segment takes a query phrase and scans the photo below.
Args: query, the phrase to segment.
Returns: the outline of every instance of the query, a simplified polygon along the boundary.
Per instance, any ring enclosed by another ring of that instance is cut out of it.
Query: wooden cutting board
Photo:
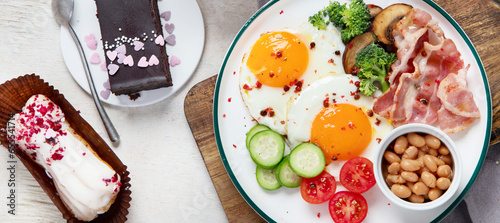
[[[224,167],[217,148],[214,134],[213,121],[213,96],[216,79],[216,75],[195,85],[188,93],[185,99],[184,106],[186,117],[200,151],[229,222],[265,222],[245,201],[233,185]],[[484,64],[488,77],[491,89],[493,108],[493,121],[492,134],[490,145],[496,144],[499,140],[500,113],[496,111],[500,110],[500,85],[494,84],[500,82],[500,67],[498,50],[500,50],[500,32],[497,25],[500,24],[500,7],[491,0],[454,1],[450,0],[436,0],[436,2],[448,12],[460,25],[465,31],[474,44]]]

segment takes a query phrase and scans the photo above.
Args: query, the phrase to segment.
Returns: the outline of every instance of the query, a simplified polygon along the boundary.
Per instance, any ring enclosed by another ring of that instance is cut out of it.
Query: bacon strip
[[[418,9],[412,9],[395,27],[394,33],[395,45],[398,49],[397,53],[398,61],[391,66],[391,71],[389,75],[390,89],[377,98],[373,108],[374,112],[386,118],[391,119],[394,126],[398,126],[410,123],[422,123],[439,125],[444,130],[450,133],[463,130],[479,117],[479,111],[473,99],[472,93],[467,89],[466,76],[468,68],[464,68],[464,63],[459,52],[451,39],[445,38],[441,29],[428,13]],[[453,120],[453,124],[448,122]]]

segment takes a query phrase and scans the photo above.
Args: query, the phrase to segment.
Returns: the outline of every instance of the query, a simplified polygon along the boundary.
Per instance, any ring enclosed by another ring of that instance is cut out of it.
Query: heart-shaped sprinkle
[[[85,39],[85,41],[89,41],[96,38],[95,37],[93,34],[89,34],[89,35],[84,37]]]
[[[117,52],[116,51],[112,51],[108,50],[106,53],[107,56],[111,62],[114,61],[117,56]]]
[[[131,67],[134,65],[134,61],[132,55],[128,55],[128,57],[127,55],[123,61],[123,64],[126,65],[127,65]]]
[[[172,34],[168,36],[165,38],[166,43],[173,46],[176,44],[175,34]]]
[[[91,56],[90,60],[89,60],[91,64],[100,64],[101,62],[101,60],[98,54],[99,53],[95,53]]]
[[[118,59],[117,62],[120,64],[122,64],[124,59],[125,59],[126,55],[124,54],[119,54],[117,55]]]
[[[47,139],[54,138],[58,135],[57,134],[52,128],[48,128],[45,134],[45,138]]]
[[[166,11],[162,13],[161,13],[160,17],[166,20],[166,21],[170,20],[171,16],[171,11]]]
[[[165,44],[165,40],[164,40],[162,35],[158,35],[155,40],[155,43],[158,45],[163,46]]]
[[[172,55],[170,59],[170,66],[173,67],[180,64],[181,62],[181,61],[177,56],[173,55]]]
[[[110,86],[109,79],[107,80],[103,83],[103,87],[106,89],[110,90]]]
[[[137,65],[139,67],[144,67],[142,68],[148,67],[148,62],[146,57],[144,56],[142,57],[141,57]]]
[[[92,34],[87,35],[89,36],[85,36],[85,40],[88,47],[92,50],[96,50],[97,48],[97,40],[96,40],[94,35]]]
[[[106,64],[106,62],[103,62],[100,67],[101,67],[101,70],[106,71],[107,71]]]
[[[174,31],[175,27],[176,26],[172,23],[168,24],[170,23],[166,23],[165,26],[164,25],[166,31],[170,34]]]
[[[158,65],[159,63],[159,61],[157,57],[153,54],[153,56],[152,54],[149,60],[149,66]]]
[[[143,48],[144,44],[143,42],[139,41],[135,41],[133,42],[134,46],[134,50],[137,51],[141,50]]]
[[[105,90],[100,91],[100,94],[103,99],[108,99],[110,95],[110,90],[107,89]]]
[[[115,64],[111,64],[109,65],[108,66],[109,74],[112,75],[113,75],[118,71],[119,67],[119,66]]]
[[[126,47],[123,43],[122,45],[118,46],[115,50],[118,54],[126,54]]]

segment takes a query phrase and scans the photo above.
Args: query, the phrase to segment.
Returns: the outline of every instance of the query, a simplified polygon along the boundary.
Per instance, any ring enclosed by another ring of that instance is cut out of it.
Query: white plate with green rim
[[[332,222],[328,209],[328,202],[318,205],[307,204],[300,195],[300,189],[281,188],[275,191],[266,191],[259,186],[255,178],[255,165],[252,161],[245,147],[245,133],[256,124],[253,120],[241,98],[238,85],[238,75],[241,65],[243,56],[263,33],[289,27],[297,26],[306,21],[309,17],[329,4],[328,0],[305,1],[295,0],[273,0],[264,6],[252,16],[239,32],[230,46],[222,64],[215,88],[214,99],[214,126],[217,145],[224,165],[232,181],[242,196],[254,210],[268,222]],[[481,117],[464,131],[449,135],[459,148],[463,163],[463,174],[458,191],[449,202],[442,207],[432,210],[417,212],[403,209],[390,203],[377,186],[362,195],[368,200],[368,213],[365,222],[439,222],[460,203],[478,175],[487,153],[491,131],[491,123],[492,115],[490,91],[486,74],[482,63],[472,43],[463,30],[452,17],[435,3],[429,0],[413,1],[401,1],[389,0],[381,2],[366,0],[367,4],[372,3],[384,7],[397,3],[406,3],[430,13],[434,20],[438,21],[446,36],[454,41],[458,48],[466,65],[470,64],[467,79],[469,88],[474,95],[475,101],[480,111]]]

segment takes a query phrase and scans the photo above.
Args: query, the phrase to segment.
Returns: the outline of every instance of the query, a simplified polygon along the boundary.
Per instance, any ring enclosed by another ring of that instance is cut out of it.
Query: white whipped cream
[[[47,174],[53,181],[61,199],[77,218],[84,221],[89,221],[95,219],[97,215],[106,212],[114,201],[119,191],[121,184],[119,175],[106,163],[99,158],[90,148],[88,144],[78,135],[74,131],[65,120],[62,110],[44,95],[34,95],[27,102],[21,113],[16,114],[13,118],[14,131],[9,131],[9,137],[14,137],[14,142],[20,150],[27,154],[46,170]]]

